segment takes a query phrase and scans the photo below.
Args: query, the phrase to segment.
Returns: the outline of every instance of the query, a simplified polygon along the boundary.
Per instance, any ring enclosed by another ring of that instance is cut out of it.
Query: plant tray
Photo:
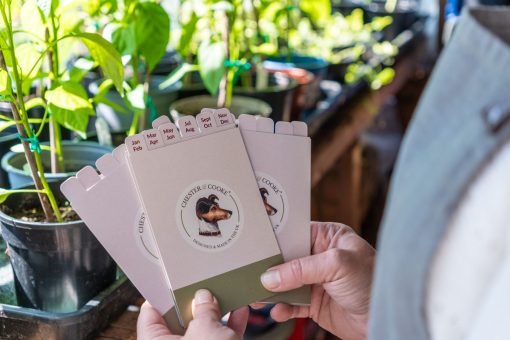
[[[5,242],[0,237],[0,339],[82,339],[94,339],[102,329],[124,312],[127,306],[140,296],[138,292],[124,274],[119,273],[116,281],[77,311],[70,313],[54,313],[18,306],[16,302],[12,270],[9,260],[5,254]]]

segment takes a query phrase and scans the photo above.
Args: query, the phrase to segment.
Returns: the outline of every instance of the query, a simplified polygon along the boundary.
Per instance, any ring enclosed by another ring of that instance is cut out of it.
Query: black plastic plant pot
[[[13,127],[0,132],[0,156],[2,157],[6,154],[10,152],[11,147],[19,142],[18,136],[15,127]],[[9,185],[7,172],[2,168],[0,170],[0,188],[7,188]]]
[[[154,75],[166,76],[178,67],[182,62],[180,55],[173,49],[169,49],[171,50],[166,51],[164,55],[160,61],[153,70],[151,74]]]
[[[234,95],[259,99],[267,103],[271,106],[271,113],[270,117],[276,121],[282,120],[289,121],[291,114],[293,96],[298,85],[296,81],[284,74],[279,72],[274,73],[270,73],[268,79],[268,85],[260,88],[257,88],[255,84],[256,80],[254,75],[250,77],[251,83],[247,86],[237,85],[239,86],[234,87]]]
[[[106,99],[113,102],[123,108],[123,112],[116,111],[111,107],[105,104],[101,103],[96,106],[97,116],[105,119],[108,124],[111,131],[115,133],[128,131],[132,122],[134,113],[128,109],[120,95],[115,89],[111,89],[106,95]],[[162,90],[158,86],[167,78],[163,76],[155,76],[157,75],[151,77],[149,92],[152,101],[157,114],[155,118],[166,113],[171,103],[177,99],[177,92],[181,86],[180,82]],[[99,82],[92,82],[89,87],[89,91],[93,94],[98,94]],[[149,115],[145,123],[145,124],[148,129],[151,123]]]
[[[278,57],[269,57],[264,63],[265,68],[271,71],[277,71],[286,72],[297,68],[300,69],[304,69],[314,75],[313,80],[308,84],[302,109],[305,110],[314,108],[321,97],[320,82],[327,78],[328,66],[328,62],[323,59],[309,56],[303,56],[295,55],[291,57],[282,56]]]
[[[170,116],[175,121],[185,115],[196,115],[204,108],[217,108],[217,99],[218,98],[206,95],[201,96],[197,96],[181,99],[174,102],[170,107]],[[232,99],[232,105],[228,108],[236,117],[242,114],[260,115],[264,117],[269,117],[271,113],[271,108],[269,104],[261,100],[253,98],[238,96],[234,96]]]
[[[51,181],[58,180],[62,181],[73,175],[79,170],[85,166],[89,165],[93,166],[96,160],[105,154],[111,152],[112,148],[108,146],[103,146],[97,143],[85,141],[78,142],[62,141],[63,155],[66,167],[65,172],[59,173],[49,173],[50,165],[50,153],[46,151],[41,152],[41,158],[45,171],[46,178]],[[11,188],[18,188],[34,182],[26,166],[26,161],[24,153],[9,152],[2,157],[1,164],[2,169],[7,173],[9,183]]]
[[[15,214],[16,210],[24,207],[28,209],[37,207],[39,203],[36,194],[25,194],[13,194],[1,205],[0,220],[2,235],[8,246],[9,255],[14,274],[16,295],[19,306],[43,310],[48,312],[61,313],[75,312],[91,299],[114,282],[116,277],[116,264],[82,221],[58,223],[51,223],[29,222],[10,216]],[[59,192],[57,183],[53,182],[52,186],[55,193]]]
[[[267,85],[257,88],[256,85],[256,78],[255,74],[248,76],[249,84],[235,84],[232,94],[241,96],[254,98],[262,100],[270,105],[272,110],[271,117],[275,120],[289,120],[291,111],[294,93],[298,85],[296,81],[281,72],[272,72],[268,74]],[[182,99],[194,96],[207,95],[208,93],[205,88],[198,72],[194,72],[188,84],[184,84],[179,91],[178,98]]]

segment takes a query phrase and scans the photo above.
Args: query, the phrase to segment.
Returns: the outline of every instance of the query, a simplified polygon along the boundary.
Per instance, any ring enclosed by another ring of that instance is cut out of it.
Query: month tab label
[[[201,132],[207,132],[211,131],[215,129],[217,125],[215,120],[214,117],[213,110],[208,109],[204,109],[201,113],[197,115],[196,120],[200,129]]]
[[[151,150],[164,146],[163,140],[160,133],[157,129],[151,129],[143,132],[143,133],[146,143],[148,149]]]
[[[199,134],[199,132],[195,118],[191,116],[184,116],[177,121],[177,125],[179,128],[182,137],[190,137]]]
[[[176,141],[180,139],[180,135],[178,131],[176,126],[172,123],[165,123],[167,124],[160,125],[158,128],[162,136],[163,140],[164,143],[168,145],[168,144],[172,144],[176,142]]]
[[[233,116],[228,109],[219,109],[214,113],[216,120],[217,125],[219,126],[223,126],[233,124],[235,123],[233,117]]]
[[[129,153],[133,153],[140,152],[146,150],[146,145],[144,140],[142,136],[140,135],[134,135],[126,138],[126,145],[129,152]]]

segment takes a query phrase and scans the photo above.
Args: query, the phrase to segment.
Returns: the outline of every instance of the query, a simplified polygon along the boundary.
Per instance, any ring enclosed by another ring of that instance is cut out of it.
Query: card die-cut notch
[[[239,117],[238,122],[239,128],[243,130],[250,131],[256,131],[257,129],[256,119],[254,116],[246,114],[241,114]]]
[[[126,162],[127,148],[126,144],[121,144],[121,145],[115,148],[112,152],[112,154],[116,161],[122,164]]]
[[[102,174],[106,176],[115,171],[115,170],[120,164],[115,158],[112,154],[106,154],[97,159],[95,163],[97,168],[101,173]]]
[[[68,199],[73,200],[74,200],[80,197],[86,190],[76,177],[72,177],[68,179],[61,185],[61,191]]]
[[[176,124],[180,132],[180,133],[183,138],[196,136],[199,132],[198,126],[196,121],[194,117],[190,115],[179,118]]]
[[[76,173],[76,177],[83,187],[84,189],[88,189],[95,185],[95,184],[99,182],[100,178],[98,174],[95,169],[91,166],[86,166],[80,170]]]
[[[299,121],[295,121],[291,122],[293,129],[293,135],[297,136],[308,137],[308,128],[306,124],[306,123]]]
[[[271,118],[263,117],[259,117],[256,121],[256,123],[257,131],[269,133],[274,133],[274,122]]]
[[[291,123],[290,122],[278,121],[275,125],[275,133],[278,134],[289,135],[293,135],[293,127]]]
[[[171,123],[171,121],[169,117],[165,115],[164,115],[155,119],[152,123],[152,127],[155,129],[156,129],[160,126],[169,123]]]
[[[178,141],[181,137],[177,128],[175,124],[174,124],[170,122],[159,126],[158,129],[161,133],[163,140],[166,145],[169,145],[174,143]]]
[[[150,129],[142,132],[143,136],[144,136],[145,140],[148,150],[151,150],[159,148],[164,146],[163,140],[159,130],[157,129]]]

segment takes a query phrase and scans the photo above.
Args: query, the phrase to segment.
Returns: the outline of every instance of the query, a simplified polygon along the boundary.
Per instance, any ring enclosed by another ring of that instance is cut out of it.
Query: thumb
[[[320,284],[330,282],[339,279],[347,267],[345,262],[351,257],[345,250],[334,248],[322,253],[297,259],[271,268],[261,275],[261,282],[266,289],[271,291],[278,292],[295,289],[307,284]]]
[[[221,315],[220,308],[217,300],[208,290],[204,289],[199,289],[195,294],[192,306],[192,312],[194,320],[201,319],[209,319],[215,321],[220,321]]]

